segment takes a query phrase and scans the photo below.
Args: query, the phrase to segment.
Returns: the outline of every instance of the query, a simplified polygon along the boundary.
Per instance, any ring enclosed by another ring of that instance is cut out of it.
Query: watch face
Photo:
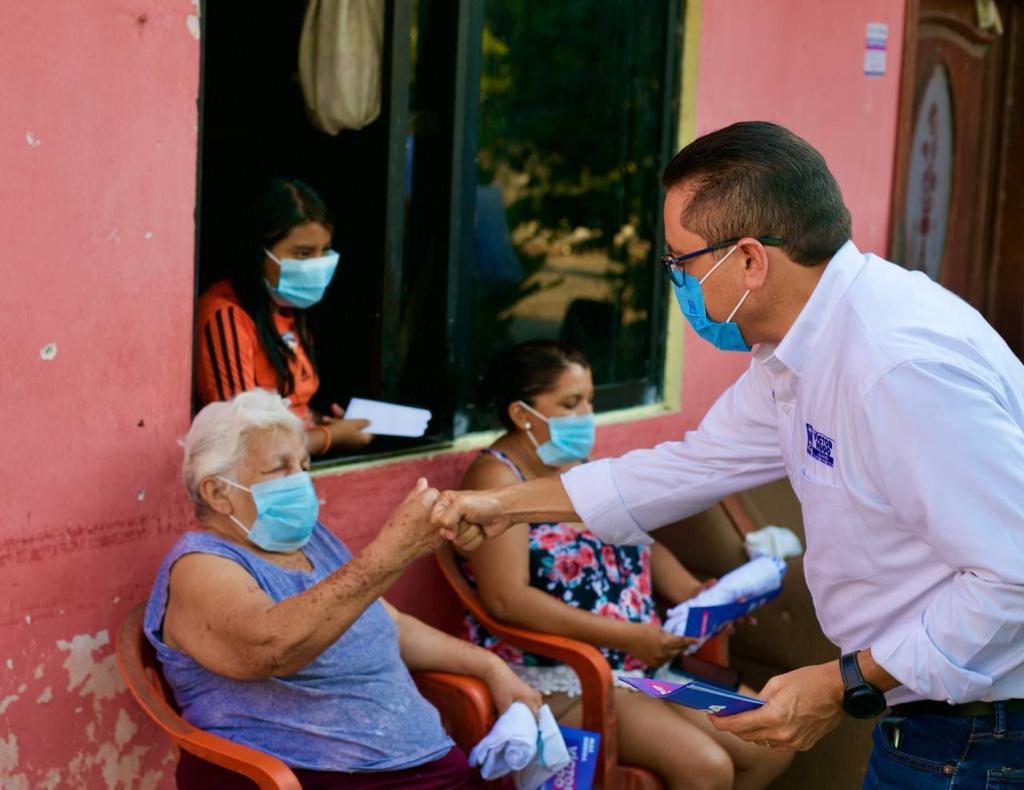
[[[878,715],[886,709],[886,703],[884,695],[867,685],[848,690],[844,696],[843,706],[847,713],[856,718],[871,718]]]

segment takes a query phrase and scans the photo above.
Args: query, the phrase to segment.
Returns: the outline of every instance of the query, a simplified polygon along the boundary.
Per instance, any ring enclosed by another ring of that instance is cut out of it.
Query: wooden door
[[[1009,178],[1014,160],[1021,169],[1020,154],[1015,150],[1021,142],[1020,101],[1013,103],[1014,93],[1020,93],[1022,0],[912,0],[908,3],[892,218],[891,258],[909,268],[922,270],[982,311],[1020,355],[1024,349],[1024,266],[1019,255],[1001,237],[1015,215],[1017,228],[1023,228],[1021,178]],[[988,24],[978,10],[995,10],[1003,28]]]

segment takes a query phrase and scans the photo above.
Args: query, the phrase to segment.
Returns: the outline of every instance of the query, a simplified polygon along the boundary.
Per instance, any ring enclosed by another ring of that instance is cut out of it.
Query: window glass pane
[[[536,3],[523,0],[488,0],[484,3],[473,262],[462,286],[469,289],[459,327],[468,335],[462,428],[489,426],[491,419],[480,382],[488,361],[501,347],[530,338],[558,338],[584,349],[593,364],[599,407],[652,400],[656,396],[652,341],[652,304],[662,293],[653,274],[660,209],[659,178],[664,137],[667,4],[642,0],[561,0],[557,3]]]

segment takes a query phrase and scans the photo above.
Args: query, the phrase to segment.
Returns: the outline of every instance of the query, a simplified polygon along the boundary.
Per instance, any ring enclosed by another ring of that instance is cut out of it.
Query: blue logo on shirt
[[[806,423],[807,441],[807,453],[813,458],[829,467],[833,467],[834,461],[832,454],[834,444],[834,440],[822,433],[815,430],[811,424]]]

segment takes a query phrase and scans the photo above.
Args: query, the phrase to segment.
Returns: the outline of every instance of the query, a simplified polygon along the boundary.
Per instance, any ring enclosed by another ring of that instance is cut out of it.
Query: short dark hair
[[[507,430],[516,430],[515,426],[508,414],[508,406],[520,400],[532,405],[535,397],[553,389],[560,375],[573,363],[589,369],[590,364],[583,352],[568,344],[553,340],[538,339],[523,342],[510,347],[497,356],[492,364],[489,379],[498,417]]]
[[[837,183],[820,153],[803,139],[778,124],[761,121],[739,122],[698,138],[677,153],[665,169],[662,180],[666,191],[686,185],[695,189],[680,218],[687,229],[704,237],[711,244],[746,236],[778,236],[786,240],[780,246],[794,262],[812,266],[830,258],[851,236],[851,218]]]

